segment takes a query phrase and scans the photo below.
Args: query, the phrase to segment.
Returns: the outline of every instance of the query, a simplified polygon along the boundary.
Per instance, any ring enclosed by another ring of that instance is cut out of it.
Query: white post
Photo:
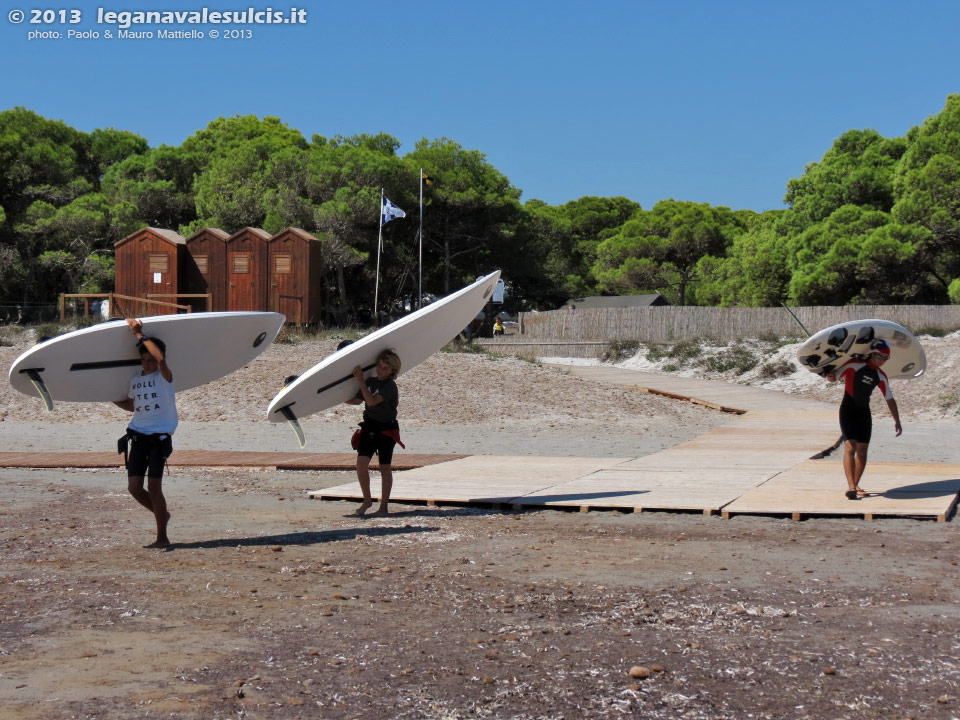
[[[381,187],[381,198],[379,210],[379,218],[378,241],[376,267],[375,288],[374,311],[374,322],[376,327],[379,327],[378,314],[378,296],[380,260],[382,241],[383,210],[384,204],[384,191]]]
[[[421,166],[419,181],[419,201],[420,205],[419,220],[419,247],[418,251],[419,255],[418,264],[418,288],[417,309],[420,309],[422,300],[422,245],[423,223],[423,196],[424,174]]]

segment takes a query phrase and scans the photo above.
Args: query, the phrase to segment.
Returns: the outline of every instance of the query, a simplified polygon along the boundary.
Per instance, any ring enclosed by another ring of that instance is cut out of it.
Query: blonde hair
[[[380,353],[377,358],[377,363],[383,362],[389,366],[392,371],[390,379],[396,379],[401,369],[401,361],[394,349],[387,349]]]

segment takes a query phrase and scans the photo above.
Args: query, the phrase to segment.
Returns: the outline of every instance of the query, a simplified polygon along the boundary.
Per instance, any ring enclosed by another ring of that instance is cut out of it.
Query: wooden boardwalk
[[[685,511],[729,517],[735,514],[787,515],[796,519],[811,516],[854,516],[870,519],[881,516],[900,516],[946,520],[956,507],[960,483],[960,465],[871,463],[864,485],[873,492],[869,498],[850,501],[844,495],[845,481],[839,464],[813,461],[834,446],[839,438],[836,406],[777,392],[723,383],[650,374],[607,367],[564,366],[564,370],[595,380],[693,401],[730,413],[730,421],[687,443],[640,458],[512,457],[477,455],[395,474],[392,499],[401,502],[479,504],[520,509],[533,507],[586,510],[600,509],[639,512],[647,510]],[[357,482],[311,492],[311,497],[328,500],[361,498]]]
[[[726,517],[745,514],[788,516],[797,519],[812,516],[852,516],[866,518],[897,516],[947,520],[956,509],[960,487],[960,465],[925,463],[870,463],[864,485],[872,494],[861,500],[846,500],[844,475],[838,463],[811,460],[836,444],[838,437],[836,406],[782,393],[730,384],[602,367],[564,366],[566,371],[595,380],[700,403],[729,414],[727,423],[676,447],[638,458],[510,457],[486,455],[395,454],[393,465],[396,471],[392,499],[401,502],[469,504],[514,508],[545,508],[639,512],[650,510],[695,512]],[[354,453],[301,453],[176,450],[168,465],[183,467],[259,467],[292,470],[352,470],[356,462]],[[56,468],[60,467],[121,468],[122,456],[107,452],[51,453],[0,452],[0,467]],[[310,493],[311,497],[329,500],[360,499],[359,485],[354,482]]]
[[[168,467],[258,467],[291,470],[352,470],[356,464],[356,453],[297,453],[242,451],[204,451],[176,450],[168,460]],[[123,466],[123,456],[111,452],[37,453],[0,452],[0,467],[59,468],[69,467],[82,468],[119,468]],[[409,470],[427,465],[455,460],[466,456],[451,454],[407,454],[395,453],[393,467],[398,470]],[[370,466],[375,469],[378,462],[374,459]]]

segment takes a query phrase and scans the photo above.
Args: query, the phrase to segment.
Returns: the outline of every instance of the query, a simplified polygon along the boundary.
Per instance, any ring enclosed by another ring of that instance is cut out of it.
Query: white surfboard
[[[372,376],[378,354],[387,349],[395,349],[401,361],[401,374],[411,369],[442,348],[460,333],[486,304],[495,289],[500,272],[496,271],[446,297],[394,322],[339,350],[305,372],[281,390],[268,406],[267,417],[272,422],[289,422],[302,448],[306,443],[298,419],[325,410],[357,396],[359,389],[351,370],[358,365],[363,368],[366,377]]]
[[[40,343],[18,357],[9,370],[9,381],[15,389],[27,395],[43,398],[47,410],[52,410],[54,401],[83,402],[110,402],[126,399],[130,378],[141,364],[135,338],[124,320],[116,320],[72,332]],[[207,383],[229,374],[250,362],[270,346],[286,319],[283,314],[262,312],[219,312],[141,317],[144,335],[161,339],[166,345],[167,362],[174,375],[174,385],[178,392]]]
[[[870,354],[870,344],[877,339],[885,340],[890,346],[891,354],[882,369],[890,379],[919,377],[926,370],[926,360],[923,348],[910,331],[895,322],[878,319],[867,319],[846,322],[823,329],[810,337],[798,348],[797,355],[800,364],[818,375],[832,373],[849,360],[865,359]]]

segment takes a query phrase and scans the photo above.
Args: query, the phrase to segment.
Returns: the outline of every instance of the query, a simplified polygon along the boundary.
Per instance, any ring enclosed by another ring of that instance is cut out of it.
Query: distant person
[[[157,540],[146,547],[165,548],[171,545],[167,535],[167,527],[170,517],[162,490],[162,479],[165,462],[172,452],[172,436],[178,424],[173,375],[165,360],[166,347],[162,340],[144,336],[141,320],[130,318],[126,320],[137,341],[142,368],[131,377],[128,399],[114,402],[117,407],[133,413],[126,435],[121,441],[123,449],[130,448],[126,458],[129,493],[155,516],[157,529]],[[147,490],[143,488],[147,476]]]
[[[890,355],[890,347],[886,341],[877,339],[871,344],[870,353],[865,361],[851,360],[844,364],[837,373],[826,374],[826,379],[832,383],[839,379],[844,381],[844,393],[839,412],[839,419],[845,445],[843,463],[848,489],[845,494],[848,499],[858,499],[869,494],[859,486],[867,462],[868,450],[872,432],[872,417],[870,407],[870,400],[873,390],[879,387],[895,422],[895,436],[900,437],[902,430],[897,404],[894,398],[887,375],[880,369]]]
[[[502,323],[501,318],[497,316],[494,323],[493,330],[493,335],[496,336],[500,335],[504,335],[504,327]]]
[[[378,516],[387,516],[390,495],[392,488],[392,455],[397,442],[404,448],[399,436],[398,412],[399,392],[395,381],[401,369],[401,360],[393,350],[385,350],[376,358],[375,376],[365,379],[361,366],[353,368],[353,374],[359,385],[359,393],[346,403],[356,405],[364,403],[363,419],[355,436],[357,455],[356,472],[363,496],[362,502],[356,512],[356,516],[364,516],[373,503],[370,486],[369,464],[374,454],[378,454],[381,479],[381,492],[379,508],[371,515]]]

